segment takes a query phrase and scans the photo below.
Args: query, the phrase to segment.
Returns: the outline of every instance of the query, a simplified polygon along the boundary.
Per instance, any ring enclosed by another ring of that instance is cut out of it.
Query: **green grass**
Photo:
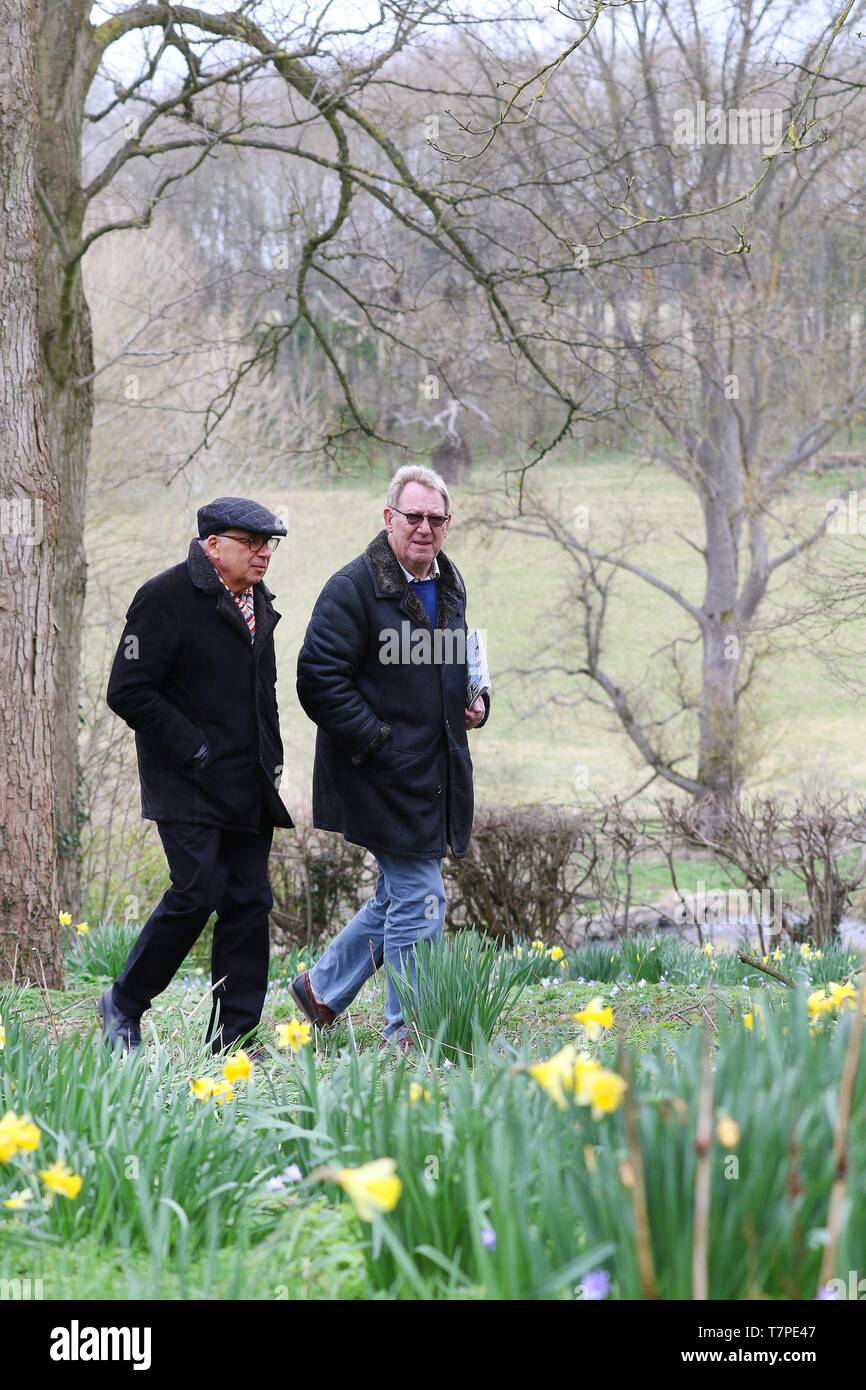
[[[0,1112],[29,1113],[42,1130],[38,1154],[20,1153],[0,1167],[0,1199],[30,1188],[35,1200],[21,1212],[0,1208],[5,1278],[43,1279],[48,1298],[357,1299],[569,1299],[591,1269],[606,1269],[614,1298],[640,1298],[630,1192],[622,1177],[628,1153],[622,1109],[597,1118],[584,1106],[557,1107],[525,1068],[568,1044],[588,1049],[603,1066],[619,1071],[631,1056],[630,1087],[647,1177],[658,1293],[663,1298],[689,1298],[694,1136],[703,1034],[713,1052],[714,1120],[730,1116],[741,1131],[734,1147],[713,1146],[710,1273],[712,1297],[812,1297],[833,1167],[829,1159],[838,1084],[851,1018],[828,1019],[815,1037],[807,1031],[806,988],[721,982],[702,953],[680,946],[665,959],[671,983],[634,978],[646,961],[628,950],[617,954],[617,983],[560,976],[525,985],[497,1026],[473,1030],[472,1049],[450,1055],[435,1041],[409,1065],[379,1047],[382,978],[364,989],[343,1032],[292,1055],[275,1050],[223,1107],[191,1098],[190,1079],[218,1075],[221,1062],[205,1051],[195,990],[177,982],[163,997],[145,1032],[145,1049],[125,1060],[110,1056],[95,1037],[92,998],[80,989],[43,998],[39,991],[2,990],[0,1003],[8,1040],[0,1056]],[[371,1225],[361,1222],[323,1169],[353,1167],[386,1155],[395,1160],[403,1191],[396,1208]],[[42,1206],[36,1169],[59,1157],[84,1179],[79,1197]],[[861,1065],[855,1092],[849,1159],[853,1199],[866,1159],[866,1072]],[[589,1045],[572,1016],[598,994],[614,1008],[614,1029]],[[853,1268],[866,1235],[864,1203],[853,1201],[843,1232],[837,1269]],[[458,939],[426,968],[453,987],[450,966],[462,961],[467,943]],[[287,1013],[284,989],[270,989],[262,1035]],[[475,967],[485,968],[484,943],[476,943]],[[746,1010],[757,1020],[751,1033],[742,1026]],[[793,1162],[799,1196],[789,1197]]]

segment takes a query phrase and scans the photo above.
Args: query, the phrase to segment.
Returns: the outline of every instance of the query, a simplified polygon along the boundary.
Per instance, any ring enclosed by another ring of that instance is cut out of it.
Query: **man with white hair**
[[[473,814],[473,777],[466,730],[482,726],[490,712],[487,692],[467,706],[466,589],[459,571],[441,550],[451,522],[449,492],[443,479],[430,468],[408,464],[397,471],[388,489],[383,528],[362,553],[331,577],[317,600],[298,659],[297,688],[302,707],[318,727],[313,782],[313,824],[369,848],[380,867],[375,892],[314,965],[292,981],[293,997],[314,1026],[329,1027],[383,961],[414,979],[414,952],[418,941],[438,938],[444,928],[445,894],[440,862],[449,849],[455,859],[467,853]],[[405,1054],[412,1045],[395,988],[389,979],[383,1036]]]

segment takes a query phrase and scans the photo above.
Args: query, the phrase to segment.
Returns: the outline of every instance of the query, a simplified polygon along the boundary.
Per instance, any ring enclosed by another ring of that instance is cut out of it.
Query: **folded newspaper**
[[[475,627],[468,632],[466,640],[467,688],[466,707],[469,708],[482,692],[491,690],[491,680],[484,639],[480,630]]]

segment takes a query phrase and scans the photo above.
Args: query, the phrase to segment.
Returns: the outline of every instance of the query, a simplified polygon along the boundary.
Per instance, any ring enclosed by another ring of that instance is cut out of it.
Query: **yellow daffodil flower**
[[[627,1088],[627,1084],[623,1078],[615,1072],[602,1068],[589,1075],[588,1082],[589,1099],[592,1107],[592,1118],[597,1120],[617,1109]]]
[[[21,1117],[8,1110],[0,1120],[0,1162],[7,1162],[20,1151],[33,1151],[38,1147],[40,1140],[40,1130],[30,1119],[29,1114]]]
[[[420,1083],[413,1081],[408,1088],[408,1094],[409,1104],[413,1106],[417,1104],[419,1100],[431,1100],[431,1092],[427,1089],[423,1087]]]
[[[585,1030],[590,1041],[595,1041],[605,1029],[613,1027],[613,1012],[611,1006],[605,1006],[602,996],[597,996],[591,1000],[587,1006],[573,1016],[574,1021],[580,1024]]]
[[[814,1019],[825,1013],[831,1012],[834,1006],[832,998],[823,988],[812,992],[808,997],[807,1005],[810,1017]]]
[[[534,939],[531,944],[531,948],[533,952],[540,953],[544,953],[544,943],[539,939]]]
[[[857,996],[857,993],[850,984],[840,984],[837,982],[830,982],[828,986],[834,1007],[838,1012],[847,1002],[853,1006]]]
[[[551,1058],[531,1064],[527,1068],[528,1072],[560,1109],[565,1109],[567,1105],[565,1091],[574,1085],[574,1071],[577,1054],[575,1047],[571,1044],[567,1044]]]
[[[277,1024],[277,1045],[281,1048],[289,1047],[294,1053],[309,1043],[311,1034],[311,1023],[303,1022],[294,1016],[288,1023]]]
[[[591,1078],[601,1070],[601,1063],[596,1059],[591,1058],[588,1053],[580,1053],[574,1063],[572,1082],[575,1098],[579,1104],[589,1104],[591,1100]]]
[[[90,929],[89,925],[86,921],[82,922],[76,923],[74,929],[79,935],[83,935],[89,933]]]
[[[68,926],[72,925],[72,917],[70,913],[64,911],[60,911],[58,919],[60,926]]]
[[[549,958],[555,961],[561,961],[564,956],[564,950],[559,946],[555,946],[548,951]]]
[[[714,952],[714,948],[712,942],[706,942],[703,947],[703,953],[708,956],[712,956]]]
[[[58,1160],[51,1164],[47,1169],[39,1171],[39,1176],[50,1193],[64,1196],[70,1199],[76,1198],[81,1188],[83,1179],[71,1171],[65,1164]]]
[[[773,960],[777,962],[783,960],[783,952],[778,946],[773,953]]]
[[[229,1083],[236,1083],[240,1081],[248,1081],[252,1073],[253,1064],[246,1052],[241,1049],[234,1053],[223,1067],[223,1075]]]
[[[33,1200],[33,1193],[29,1190],[25,1189],[18,1192],[14,1193],[8,1198],[4,1200],[2,1204],[4,1208],[15,1210],[21,1209]]]
[[[743,1015],[743,1021],[744,1027],[748,1030],[753,1030],[754,1018],[753,1014],[750,1010]]]
[[[402,1190],[402,1182],[396,1174],[396,1161],[391,1158],[381,1158],[355,1168],[344,1168],[334,1171],[333,1178],[343,1189],[349,1197],[358,1216],[363,1221],[372,1222],[377,1215],[393,1210],[399,1201]]]
[[[228,1080],[220,1080],[215,1083],[213,1088],[212,1095],[219,1105],[230,1102],[234,1099],[234,1092],[232,1087]]]
[[[720,1142],[725,1148],[734,1148],[740,1140],[740,1129],[737,1123],[730,1117],[725,1115],[719,1119],[717,1127],[717,1135]]]
[[[191,1082],[190,1093],[200,1101],[205,1102],[211,1098],[216,1083],[210,1077],[201,1077]]]

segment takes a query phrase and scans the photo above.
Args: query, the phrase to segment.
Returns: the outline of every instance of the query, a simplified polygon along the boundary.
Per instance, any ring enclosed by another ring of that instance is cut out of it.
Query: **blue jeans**
[[[315,995],[330,1009],[340,1013],[349,1006],[366,980],[387,960],[398,973],[402,962],[407,962],[413,983],[415,979],[414,948],[419,941],[433,941],[442,934],[445,916],[445,893],[440,859],[376,852],[379,871],[374,894],[336,937],[309,973]],[[384,1037],[398,1039],[406,1035],[407,1031],[395,988],[389,979],[386,998]]]

